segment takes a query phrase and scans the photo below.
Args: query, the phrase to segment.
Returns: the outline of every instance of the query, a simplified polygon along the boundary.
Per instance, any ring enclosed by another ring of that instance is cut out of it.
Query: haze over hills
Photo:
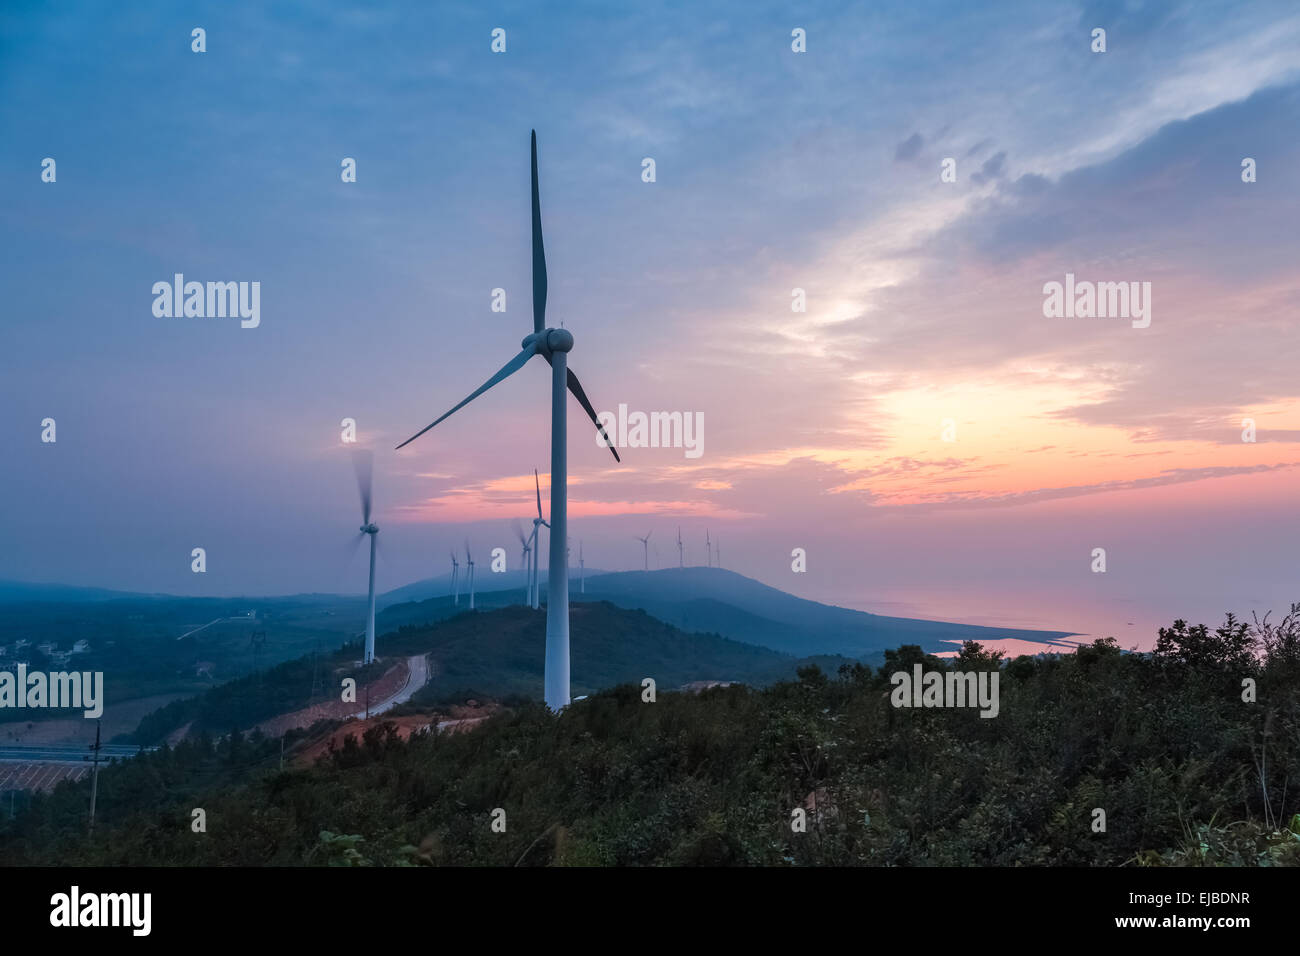
[[[706,632],[794,655],[833,654],[876,660],[885,650],[904,644],[918,644],[930,652],[954,650],[961,640],[989,641],[1007,638],[1052,645],[1074,632],[1021,630],[883,616],[803,599],[726,569],[699,566],[636,572],[588,573],[585,593],[580,595],[574,583],[572,601],[607,601],[619,607],[639,609],[687,631]],[[441,620],[466,608],[463,592],[459,608],[445,592],[446,580],[432,579],[384,595],[387,606],[378,619],[384,629]],[[523,584],[521,576],[517,590],[477,592],[476,603],[481,608],[496,608],[521,601]],[[441,595],[413,604],[392,603],[393,595],[425,593],[440,589]]]
[[[453,596],[452,575],[447,573],[430,578],[424,579],[378,594],[376,598],[377,606],[383,608],[402,603],[423,601]],[[475,593],[497,592],[518,589],[521,599],[526,586],[527,572],[520,570],[512,570],[496,573],[487,570],[488,562],[484,561],[476,566]],[[575,567],[568,570],[573,595],[579,595],[579,569]],[[459,584],[463,602],[467,593],[467,580],[463,560]],[[611,573],[589,567],[585,571],[585,577],[588,582],[594,577]],[[549,576],[543,567],[539,572],[544,600],[546,582]]]
[[[18,655],[18,639],[31,642],[23,654],[41,668],[55,665],[34,649],[44,641],[52,641],[65,653],[75,640],[87,639],[91,651],[78,659],[78,666],[102,669],[114,675],[107,692],[111,703],[151,695],[192,692],[315,650],[328,651],[357,636],[364,628],[364,600],[358,596],[313,594],[282,597],[211,598],[132,594],[98,589],[0,582],[0,597],[7,609],[0,623],[0,644],[8,645],[11,661]],[[577,605],[606,601],[619,608],[642,611],[685,632],[710,634],[794,656],[839,655],[879,664],[885,649],[916,643],[929,652],[953,651],[962,640],[992,641],[1008,637],[1050,646],[1069,632],[1017,630],[882,616],[799,598],[729,570],[696,566],[643,572],[587,573],[585,594],[573,579],[570,598]],[[383,595],[377,624],[380,635],[408,626],[424,627],[468,611],[467,594],[453,602],[447,577],[413,583]],[[523,604],[524,572],[477,574],[475,607],[485,611]],[[430,593],[438,595],[419,602],[401,598]]]

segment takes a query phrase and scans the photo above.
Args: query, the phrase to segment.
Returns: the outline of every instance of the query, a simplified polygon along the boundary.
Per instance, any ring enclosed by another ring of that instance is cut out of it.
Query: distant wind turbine
[[[648,572],[648,558],[649,550],[648,543],[649,539],[652,534],[652,530],[644,537],[633,536],[643,543],[644,555],[644,569]]]
[[[375,578],[376,538],[379,528],[371,520],[373,465],[373,453],[367,450],[357,450],[353,456],[363,512],[363,523],[360,529],[360,535],[370,537],[370,547],[368,605],[363,663],[370,664],[374,659],[375,635]]]
[[[524,535],[521,524],[515,519],[514,529],[520,541],[521,547],[521,565],[524,570],[526,583],[524,605],[531,606],[532,590],[530,556],[532,550],[531,543],[531,538]]]
[[[720,538],[714,542],[714,555],[715,565],[721,569],[720,546]]]
[[[466,540],[465,544],[467,556],[468,574],[469,607],[470,611],[475,609],[474,572],[474,563],[468,540]]]
[[[570,658],[567,568],[563,553],[567,543],[567,434],[566,389],[573,394],[603,438],[618,462],[620,458],[575,374],[567,366],[567,357],[575,342],[569,330],[545,327],[545,311],[548,285],[541,220],[537,165],[536,135],[534,130],[531,139],[533,332],[522,340],[522,351],[468,397],[398,447],[409,443],[522,367],[533,355],[541,355],[551,365],[551,520],[554,526],[549,540],[547,633],[544,666],[544,699],[554,712],[570,704]]]
[[[452,585],[454,593],[454,604],[458,607],[459,601],[459,576],[458,572],[459,564],[453,549],[450,553],[453,568],[452,579]]]
[[[583,555],[583,544],[580,539],[579,569],[580,567],[580,593],[585,593],[585,563]]]
[[[550,524],[543,519],[540,497],[540,489],[538,473],[535,468],[535,485],[537,512],[537,516],[533,521],[532,540],[533,544],[532,563],[530,574],[530,581],[531,595],[530,606],[535,609],[540,606],[540,583],[538,569],[540,549],[539,536],[541,526],[550,529]]]
[[[707,528],[706,530],[706,556],[707,566],[712,567],[712,547]]]
[[[681,535],[680,525],[677,530],[677,549],[679,553],[679,568],[684,567],[684,550],[683,541]]]

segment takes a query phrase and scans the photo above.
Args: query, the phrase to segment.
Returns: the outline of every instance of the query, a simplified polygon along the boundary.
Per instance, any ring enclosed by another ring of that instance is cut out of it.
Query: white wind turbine
[[[525,536],[521,525],[515,519],[514,528],[521,545],[521,565],[525,574],[525,593],[524,606],[531,606],[532,590],[530,555],[532,551],[531,537]]]
[[[648,544],[649,539],[652,534],[652,530],[644,537],[633,536],[643,543],[644,553],[644,558],[645,570],[648,571],[648,555],[649,551]]]
[[[712,567],[712,545],[709,536],[708,530],[706,528],[706,556],[707,566]]]
[[[684,567],[684,550],[683,541],[681,536],[680,525],[677,531],[677,549],[679,552],[679,568]]]
[[[375,582],[376,538],[379,528],[371,520],[373,464],[373,453],[368,450],[358,450],[354,452],[353,457],[361,500],[363,515],[363,523],[360,529],[360,536],[369,536],[370,542],[368,605],[363,663],[370,664],[374,659],[375,635]]]
[[[540,489],[538,473],[535,468],[535,486],[537,513],[537,517],[533,519],[533,525],[532,540],[533,544],[532,565],[530,576],[531,597],[530,604],[535,610],[540,604],[540,583],[538,567],[539,563],[540,547],[539,541],[540,527],[551,528],[550,524],[543,519],[540,498]]]
[[[720,548],[720,539],[714,542],[714,555],[715,565],[721,569]]]
[[[585,563],[583,555],[583,543],[580,539],[579,569],[580,567],[580,593],[585,593]]]
[[[533,355],[541,355],[550,364],[552,371],[551,406],[551,521],[554,525],[549,543],[548,601],[544,680],[544,697],[548,706],[556,712],[570,703],[570,661],[567,571],[564,552],[567,542],[567,436],[566,389],[572,393],[605,440],[617,462],[619,457],[576,376],[567,366],[567,356],[575,341],[566,329],[545,328],[547,278],[541,222],[535,130],[531,138],[533,331],[521,341],[522,350],[483,385],[445,414],[398,447],[407,444],[522,367]]]
[[[470,611],[475,609],[474,574],[474,563],[468,540],[466,540],[465,544],[467,556],[468,574],[469,607]]]
[[[459,602],[459,564],[453,549],[450,553],[453,568],[452,579],[452,585],[454,593],[454,605],[458,606]]]

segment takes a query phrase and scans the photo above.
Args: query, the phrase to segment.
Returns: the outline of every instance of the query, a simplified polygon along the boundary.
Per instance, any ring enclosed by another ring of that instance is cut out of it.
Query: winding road
[[[426,655],[415,655],[407,658],[407,681],[397,692],[385,700],[369,708],[369,717],[379,715],[407,701],[426,684],[433,674]],[[363,720],[367,715],[367,711],[363,709],[353,716]]]

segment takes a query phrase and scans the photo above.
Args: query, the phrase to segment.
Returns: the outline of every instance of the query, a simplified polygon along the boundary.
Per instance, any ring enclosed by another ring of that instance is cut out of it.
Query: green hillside
[[[432,625],[406,627],[377,636],[376,647],[381,660],[367,673],[354,667],[360,649],[351,644],[333,653],[301,658],[208,690],[196,697],[174,702],[142,720],[133,742],[152,745],[189,722],[194,732],[225,733],[236,727],[246,728],[277,714],[298,710],[336,693],[343,676],[365,679],[383,670],[385,662],[415,654],[430,654],[433,678],[411,703],[458,702],[472,696],[498,699],[515,696],[541,698],[545,636],[545,612],[516,605],[489,611],[464,612]],[[666,689],[697,680],[720,680],[764,684],[793,675],[801,660],[764,648],[735,642],[710,634],[689,634],[638,611],[625,610],[606,603],[571,605],[571,682],[574,696],[649,677]],[[819,658],[828,666],[838,666],[840,659]]]
[[[276,772],[274,742],[256,739],[202,740],[137,758],[100,775],[101,823],[92,842],[84,835],[89,783],[67,784],[0,826],[0,858],[7,862],[115,865],[1049,865],[1283,865],[1300,863],[1300,631],[1293,616],[1283,629],[1256,630],[1231,622],[1216,631],[1176,623],[1149,656],[1124,653],[1110,640],[1069,655],[1000,661],[972,643],[948,665],[910,646],[890,653],[882,671],[848,664],[831,676],[815,668],[761,690],[739,686],[695,694],[664,693],[648,704],[635,684],[604,691],[553,716],[532,702],[513,707],[468,733],[398,737],[387,723],[325,756],[311,770]],[[890,706],[890,674],[918,664],[930,670],[1000,671],[1000,710],[993,720],[965,708],[905,709]],[[192,833],[189,812],[195,805],[206,809],[208,833]],[[1242,700],[1243,677],[1257,681],[1257,700]],[[506,812],[505,833],[490,827],[497,809]],[[798,809],[806,815],[806,831],[791,827]],[[1105,832],[1094,829],[1099,807],[1107,815]]]

